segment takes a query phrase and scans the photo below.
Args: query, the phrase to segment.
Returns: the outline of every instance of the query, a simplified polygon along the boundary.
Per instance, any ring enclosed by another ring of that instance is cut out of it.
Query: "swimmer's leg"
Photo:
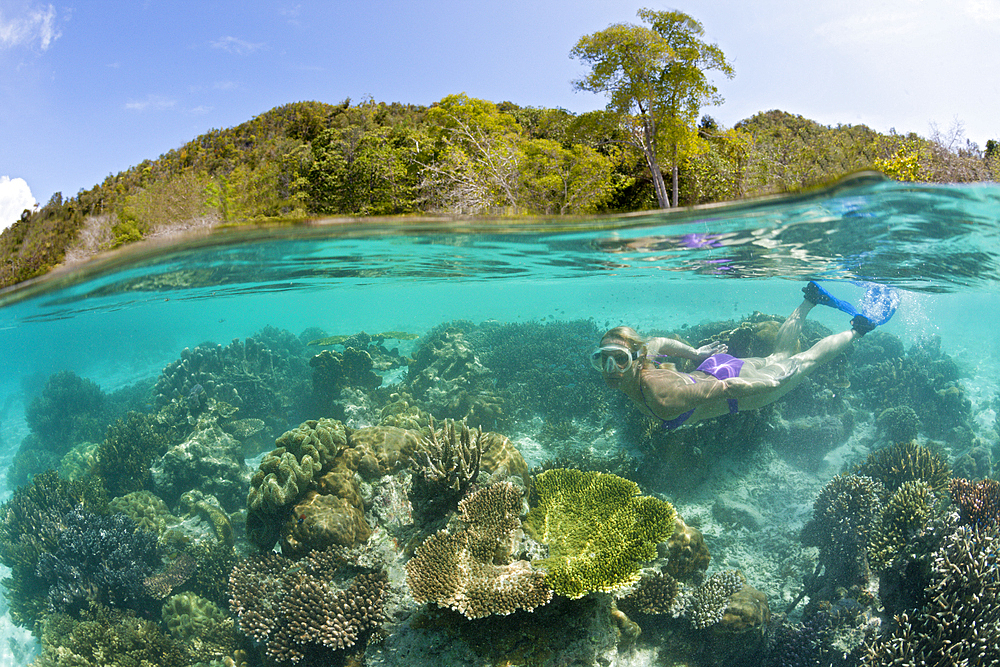
[[[834,359],[850,346],[854,341],[864,335],[853,329],[849,330],[823,338],[807,350],[797,354],[791,357],[797,361],[799,366],[798,370],[804,374],[808,374],[817,367],[822,365]]]
[[[793,312],[780,327],[776,339],[775,351],[766,359],[771,363],[790,357],[796,353],[798,344],[798,339],[801,333],[804,322],[808,314],[815,304],[806,299]]]

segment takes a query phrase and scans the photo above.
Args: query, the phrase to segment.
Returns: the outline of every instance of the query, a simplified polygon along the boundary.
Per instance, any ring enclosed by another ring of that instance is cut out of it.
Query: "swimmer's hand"
[[[728,345],[718,341],[716,341],[700,347],[695,350],[694,361],[702,361],[715,354],[727,353]]]

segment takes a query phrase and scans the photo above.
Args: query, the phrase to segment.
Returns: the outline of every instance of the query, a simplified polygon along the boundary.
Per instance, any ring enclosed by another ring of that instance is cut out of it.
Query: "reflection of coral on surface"
[[[238,563],[230,575],[231,608],[238,616],[242,630],[263,646],[264,655],[277,662],[298,662],[307,656],[321,661],[330,659],[332,652],[355,646],[363,648],[372,633],[379,629],[384,621],[383,609],[389,581],[383,572],[363,569],[351,577],[354,568],[333,549],[312,553],[296,562],[274,553],[265,553],[252,556]]]
[[[519,609],[531,610],[550,601],[553,593],[546,584],[544,572],[535,569],[525,560],[510,561],[515,533],[520,527],[519,517],[522,506],[521,492],[510,482],[501,482],[472,493],[459,504],[460,517],[467,527],[453,535],[444,529],[428,538],[416,551],[414,556],[406,565],[408,583],[415,600],[421,603],[432,602],[455,610],[470,618],[481,618],[492,614],[507,615]]]
[[[638,484],[614,475],[568,469],[550,469],[534,478],[539,502],[529,513],[525,526],[534,539],[549,547],[549,555],[534,564],[547,570],[547,583],[560,595],[576,599],[593,591],[613,591],[638,579],[641,563],[656,558],[656,545],[670,537],[675,527],[676,512],[668,502],[640,495]]]

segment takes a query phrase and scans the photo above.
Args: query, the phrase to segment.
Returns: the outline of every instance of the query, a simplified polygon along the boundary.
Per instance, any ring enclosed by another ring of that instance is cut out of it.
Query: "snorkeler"
[[[737,358],[727,354],[727,346],[719,341],[696,348],[670,338],[644,338],[631,328],[620,326],[607,331],[591,358],[592,365],[601,372],[608,386],[620,388],[647,415],[661,421],[665,429],[676,429],[681,425],[740,411],[757,409],[775,401],[797,386],[817,368],[838,356],[856,340],[890,318],[899,300],[896,291],[879,285],[869,286],[866,296],[867,306],[863,315],[848,303],[837,299],[815,282],[810,282],[803,290],[805,299],[779,328],[774,352],[766,357]],[[798,338],[809,311],[817,304],[833,307],[853,315],[850,329],[824,338],[805,351],[796,353]],[[655,364],[656,357],[671,356],[701,362],[695,371],[687,373],[678,372],[672,364]]]

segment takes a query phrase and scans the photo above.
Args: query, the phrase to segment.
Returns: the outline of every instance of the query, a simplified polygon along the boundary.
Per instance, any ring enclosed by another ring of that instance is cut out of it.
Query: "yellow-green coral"
[[[891,495],[907,481],[921,480],[927,482],[932,492],[940,496],[945,493],[951,474],[950,468],[944,457],[933,451],[914,442],[899,442],[870,454],[864,463],[855,470],[856,475],[867,476],[881,483],[886,493]]]
[[[593,591],[614,591],[638,579],[641,563],[656,557],[656,545],[670,537],[675,527],[676,512],[668,502],[640,495],[639,485],[615,475],[567,469],[551,469],[534,478],[539,502],[529,513],[524,526],[535,539],[548,546],[549,556],[533,564],[547,570],[546,582],[557,594],[576,599]]]
[[[903,483],[898,490],[894,493],[884,509],[880,522],[869,541],[868,550],[872,566],[878,569],[884,568],[906,544],[910,537],[924,528],[933,513],[935,498],[928,483],[921,480],[914,480]]]
[[[109,509],[113,512],[121,512],[132,518],[140,529],[156,533],[161,536],[168,529],[180,523],[180,519],[171,513],[166,503],[159,497],[148,491],[136,491],[114,499],[109,504]]]

